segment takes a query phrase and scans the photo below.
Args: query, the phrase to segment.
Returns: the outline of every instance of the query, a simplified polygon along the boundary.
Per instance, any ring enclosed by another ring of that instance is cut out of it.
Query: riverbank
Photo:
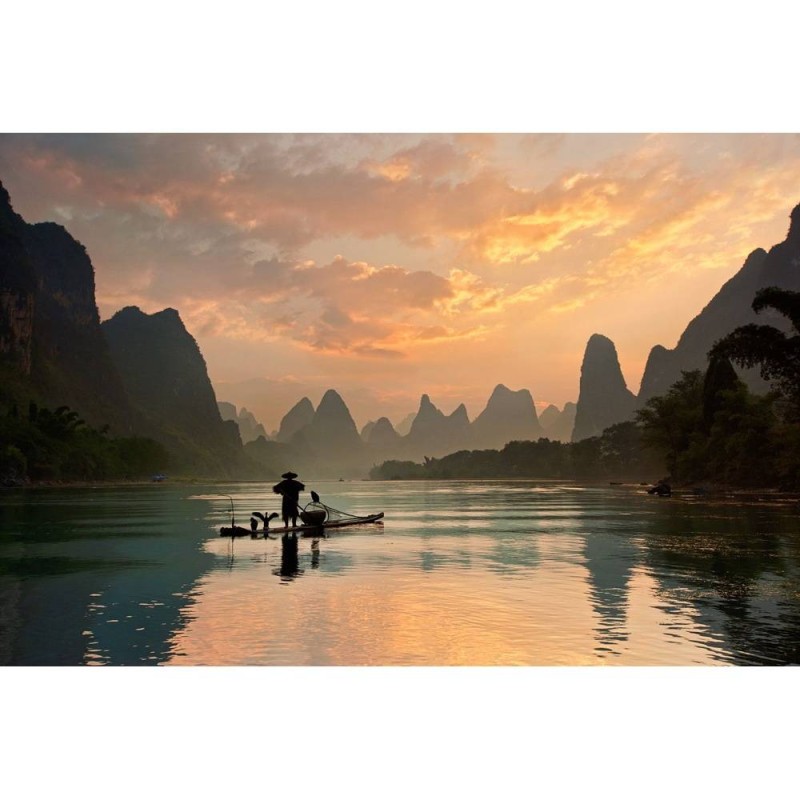
[[[0,485],[0,489],[11,490],[62,489],[79,488],[108,488],[138,486],[177,485],[205,485],[217,483],[230,483],[232,480],[193,478],[183,478],[179,477],[161,480],[145,479],[117,479],[88,481],[82,480],[45,480],[29,481],[22,483]],[[249,482],[258,483],[264,481],[232,481],[238,483],[245,483]]]
[[[718,503],[790,505],[800,504],[800,492],[788,491],[775,488],[749,488],[718,484],[704,484],[671,485],[671,495],[661,497],[653,494],[654,500],[677,500],[693,502]],[[610,481],[608,485],[614,488],[633,490],[646,493],[654,484]]]
[[[673,485],[670,497],[653,496],[653,502],[679,501],[683,502],[739,505],[800,506],[800,492],[793,492],[772,488],[749,488],[729,486],[721,484],[684,485]],[[269,479],[249,479],[245,480],[178,476],[158,481],[150,479],[116,479],[105,481],[48,480],[27,482],[23,484],[0,486],[0,491],[33,491],[53,489],[104,489],[165,486],[207,486],[236,484],[243,485],[271,485]],[[578,483],[588,487],[607,488],[644,494],[655,484],[635,481],[583,481]],[[494,478],[477,481],[488,484],[505,483],[544,483],[561,484],[566,481],[559,479]],[[476,483],[475,478],[436,479],[430,478],[415,478],[411,482],[428,483]],[[354,482],[392,483],[397,481],[364,478]],[[315,480],[311,478],[305,482],[309,484]]]

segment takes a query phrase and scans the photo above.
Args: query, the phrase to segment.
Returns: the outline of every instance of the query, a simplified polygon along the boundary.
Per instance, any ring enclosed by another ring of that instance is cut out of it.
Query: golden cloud
[[[507,316],[529,321],[544,313],[568,314],[637,284],[665,278],[690,281],[697,270],[736,271],[753,247],[775,243],[762,235],[765,227],[798,202],[800,155],[796,137],[633,136],[604,158],[566,158],[567,136],[204,136],[198,135],[0,136],[0,177],[15,176],[8,190],[40,219],[50,219],[60,207],[71,232],[88,247],[97,271],[98,299],[105,312],[132,302],[148,310],[178,306],[189,327],[202,335],[254,341],[287,341],[300,348],[361,358],[397,358],[425,348],[507,334]],[[546,179],[531,177],[529,162],[550,166]],[[403,256],[388,251],[398,242]]]

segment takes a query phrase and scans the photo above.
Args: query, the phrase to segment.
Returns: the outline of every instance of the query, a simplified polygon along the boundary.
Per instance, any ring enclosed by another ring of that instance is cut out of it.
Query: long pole
[[[232,497],[228,495],[221,495],[225,497],[226,497],[230,500],[231,508],[231,528],[235,527],[234,506]]]

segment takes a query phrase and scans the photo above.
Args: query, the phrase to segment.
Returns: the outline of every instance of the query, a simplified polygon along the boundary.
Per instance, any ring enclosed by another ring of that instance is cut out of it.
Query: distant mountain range
[[[508,441],[547,438],[569,442],[601,434],[606,427],[628,419],[651,397],[667,391],[684,370],[705,368],[706,354],[714,342],[736,327],[756,320],[780,326],[786,323],[777,315],[754,315],[750,307],[757,289],[769,285],[800,291],[800,205],[793,210],[787,239],[767,252],[757,249],[688,326],[672,351],[657,344],[650,353],[637,397],[626,386],[613,341],[597,333],[589,338],[582,362],[578,403],[568,403],[560,410],[551,404],[538,417],[531,391],[496,385],[483,410],[472,422],[463,403],[447,416],[423,393],[417,410],[394,427],[386,416],[367,423],[360,433],[340,393],[329,388],[316,409],[306,396],[288,410],[272,440],[252,413],[216,399],[201,352],[174,308],[148,315],[135,307],[125,307],[101,325],[95,299],[94,269],[84,247],[55,223],[28,224],[13,211],[8,194],[0,183],[0,412],[30,401],[55,407],[66,404],[95,426],[108,425],[112,434],[149,436],[167,446],[176,467],[220,477],[240,475],[257,465],[261,473],[299,467],[323,475],[362,476],[371,465],[390,459],[420,460],[468,449],[501,449]],[[752,371],[744,376],[755,390],[763,390],[764,383]]]
[[[588,340],[581,368],[580,389],[577,403],[566,403],[562,411],[552,405],[547,407],[538,419],[531,394],[525,389],[513,392],[501,384],[496,387],[482,413],[471,423],[463,404],[447,417],[434,405],[427,394],[423,395],[417,412],[403,420],[401,430],[394,429],[385,417],[364,426],[360,435],[364,444],[383,447],[387,458],[412,458],[433,457],[462,449],[500,449],[507,441],[546,438],[561,441],[577,441],[599,435],[611,425],[632,419],[636,410],[652,397],[666,392],[680,377],[682,371],[706,368],[706,355],[714,343],[738,326],[756,321],[786,329],[786,320],[775,312],[753,313],[751,306],[756,290],[771,285],[800,292],[800,205],[790,214],[790,227],[785,241],[766,251],[758,249],[749,255],[740,271],[730,279],[689,324],[672,351],[658,345],[652,348],[637,397],[626,385],[614,343],[602,334],[593,334]],[[739,371],[753,391],[762,392],[768,388],[756,370]],[[303,398],[306,425],[314,410],[308,398]],[[288,414],[281,426],[288,424]]]
[[[258,422],[254,414],[243,407],[238,411],[234,404],[218,400],[217,404],[222,420],[235,422],[239,430],[241,441],[245,444],[249,442],[254,441],[260,437],[269,438],[262,424]]]
[[[512,391],[499,384],[490,397],[484,410],[472,423],[462,403],[448,416],[435,406],[427,394],[422,395],[417,412],[404,421],[408,426],[408,432],[402,435],[385,416],[367,423],[359,434],[346,403],[334,389],[327,390],[317,410],[306,396],[297,402],[282,419],[276,444],[289,444],[295,452],[302,452],[305,462],[322,460],[342,471],[391,459],[421,460],[425,457],[438,457],[461,449],[501,449],[508,441],[537,439],[547,434],[538,420],[533,399],[528,390]],[[269,448],[265,439],[258,445],[261,455],[278,452],[276,446]],[[559,411],[552,406],[551,417],[556,427],[561,420]]]

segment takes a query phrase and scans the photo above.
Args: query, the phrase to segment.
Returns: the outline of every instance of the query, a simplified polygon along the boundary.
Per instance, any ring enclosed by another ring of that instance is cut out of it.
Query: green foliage
[[[104,430],[97,430],[87,425],[75,412],[64,406],[51,410],[30,402],[27,415],[21,415],[15,405],[0,420],[0,484],[15,485],[31,480],[95,480],[145,477],[168,466],[168,456],[163,446],[153,440],[137,437],[118,439],[109,438]]]
[[[752,305],[757,313],[766,308],[773,308],[789,319],[794,330],[794,335],[787,335],[772,326],[750,324],[738,328],[715,344],[709,354],[711,358],[727,358],[743,367],[760,367],[762,377],[773,384],[786,401],[787,416],[795,421],[800,421],[800,293],[773,287],[758,290]]]
[[[715,414],[724,406],[723,392],[737,389],[741,384],[736,373],[728,359],[716,356],[711,358],[703,383],[703,402],[702,417],[704,430],[708,433],[713,423]]]
[[[673,385],[666,395],[652,398],[636,413],[637,421],[642,427],[642,436],[644,444],[664,455],[666,467],[674,480],[692,479],[697,471],[695,463],[699,457],[698,448],[703,416],[703,374],[699,371],[684,371],[680,380]]]
[[[164,447],[154,440],[143,437],[129,437],[112,440],[119,462],[125,465],[125,470],[129,476],[146,475],[155,473],[166,468],[169,462],[169,457]]]
[[[423,465],[410,461],[389,460],[380,465],[373,468],[370,473],[371,478],[377,480],[394,480],[417,479],[427,477],[425,473],[425,468]]]
[[[501,450],[460,451],[438,459],[426,459],[424,465],[408,461],[388,461],[371,470],[370,477],[376,480],[420,479],[547,479],[582,480],[629,479],[639,481],[656,476],[662,468],[658,460],[645,449],[638,426],[633,421],[613,426],[605,431],[602,436],[567,444],[542,438],[537,441],[511,441]]]
[[[706,476],[714,476],[721,483],[744,486],[761,486],[785,483],[776,467],[774,457],[776,441],[775,430],[777,421],[774,411],[774,396],[758,397],[752,395],[742,382],[733,388],[719,392],[717,406],[705,445],[703,467]]]
[[[704,377],[699,371],[685,372],[665,396],[653,398],[637,414],[644,441],[663,456],[672,480],[679,483],[703,481],[735,486],[797,488],[800,471],[800,450],[793,446],[797,426],[781,421],[776,412],[777,392],[761,397],[751,394],[726,361],[717,351],[711,354],[711,363]]]
[[[680,484],[703,482],[742,487],[771,487],[792,490],[800,489],[800,424],[777,413],[779,392],[755,397],[737,377],[729,362],[715,354],[706,373],[688,370],[663,396],[652,398],[636,415],[636,421],[617,424],[605,430],[601,436],[567,444],[546,440],[509,442],[502,450],[462,451],[420,464],[404,461],[389,461],[372,469],[370,477],[377,480],[470,478],[474,479],[513,478],[581,480],[622,479],[653,482],[667,471],[671,482]]]
[[[6,445],[0,452],[0,478],[3,478],[6,482],[14,484],[23,481],[27,473],[27,459],[21,450],[17,447],[13,445]]]

